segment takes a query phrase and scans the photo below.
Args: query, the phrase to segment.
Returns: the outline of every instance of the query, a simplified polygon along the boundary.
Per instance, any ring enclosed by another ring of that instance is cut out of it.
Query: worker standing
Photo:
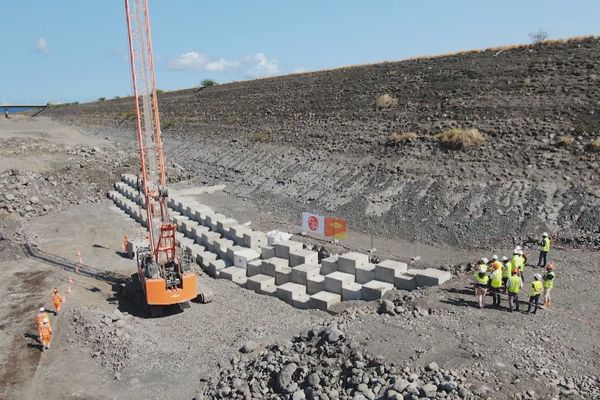
[[[545,268],[547,263],[547,257],[548,253],[550,250],[551,242],[548,236],[548,232],[543,232],[542,236],[542,240],[539,242],[540,246],[540,250],[538,263],[537,266],[540,267]]]
[[[489,260],[485,257],[484,257],[480,259],[478,263],[478,270],[484,269],[483,270],[483,272],[487,272]]]
[[[506,290],[506,286],[508,279],[511,275],[511,265],[507,257],[503,255],[502,260],[502,281],[504,289]]]
[[[534,281],[532,282],[528,308],[528,313],[536,314],[539,302],[540,295],[542,294],[543,290],[542,276],[539,274],[534,274]],[[532,309],[533,307],[533,311],[531,311]]]
[[[55,315],[59,312],[61,308],[63,303],[65,302],[65,298],[59,293],[58,288],[54,287],[52,295],[51,293],[51,298],[54,305],[55,312],[54,313]]]
[[[507,281],[507,286],[509,309],[510,312],[515,311],[519,311],[519,302],[518,295],[523,285],[522,279],[519,274],[519,270],[516,266],[515,268],[513,268],[511,277]]]
[[[544,307],[548,308],[551,304],[551,292],[554,286],[555,279],[554,264],[551,262],[549,262],[546,267],[546,273],[543,277],[544,297]]]
[[[483,265],[480,265],[477,271],[474,275],[475,279],[475,293],[478,300],[479,307],[480,309],[484,308],[485,304],[485,297],[488,289],[489,277],[486,272],[487,267]]]
[[[490,285],[493,298],[493,307],[500,307],[501,297],[501,293],[500,293],[502,285],[502,270],[501,263],[495,261],[492,265],[492,269],[493,271],[491,275],[491,281]]]
[[[50,323],[49,317],[44,307],[41,307],[36,317],[36,323],[38,330],[39,339],[44,349],[49,349],[52,335],[52,329]]]
[[[518,271],[517,272],[521,277],[522,281],[523,279],[523,275],[525,260],[523,257],[523,251],[519,248],[521,247],[518,247],[513,250],[513,254],[510,261],[512,269],[514,275],[514,271],[515,267]]]

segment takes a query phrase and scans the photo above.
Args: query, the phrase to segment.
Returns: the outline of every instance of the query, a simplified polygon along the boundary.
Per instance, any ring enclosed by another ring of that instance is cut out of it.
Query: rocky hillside
[[[253,200],[266,210],[295,221],[303,209],[348,217],[352,229],[368,231],[373,225],[377,233],[413,240],[468,245],[519,240],[547,229],[565,244],[600,245],[600,180],[598,157],[600,126],[600,38],[582,39],[479,51],[302,74],[165,93],[159,96],[167,156],[188,169],[197,183],[225,182],[230,193]],[[44,112],[55,118],[127,142],[134,140],[131,98],[61,107]],[[471,146],[464,147],[443,141],[450,128],[476,128],[481,134]]]

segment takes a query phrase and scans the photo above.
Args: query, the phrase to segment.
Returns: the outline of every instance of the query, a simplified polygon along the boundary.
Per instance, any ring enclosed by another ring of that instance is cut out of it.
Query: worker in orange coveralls
[[[48,314],[46,312],[44,307],[41,307],[36,317],[36,324],[38,329],[39,339],[42,344],[43,349],[49,349],[52,335],[52,330]]]
[[[61,308],[63,303],[65,302],[65,298],[59,293],[57,288],[55,287],[51,296],[52,301],[54,305],[55,311],[55,315],[59,312]]]

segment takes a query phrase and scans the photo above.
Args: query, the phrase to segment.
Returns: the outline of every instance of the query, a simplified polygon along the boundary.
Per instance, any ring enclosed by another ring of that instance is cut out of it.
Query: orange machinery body
[[[146,298],[148,305],[171,305],[192,300],[197,297],[197,286],[195,273],[188,271],[181,274],[182,279],[181,288],[169,289],[166,286],[166,281],[161,278],[145,278],[143,271],[138,268],[138,274],[146,295]]]

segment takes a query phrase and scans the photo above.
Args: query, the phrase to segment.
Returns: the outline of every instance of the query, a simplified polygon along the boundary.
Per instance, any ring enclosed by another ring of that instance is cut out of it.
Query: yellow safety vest
[[[498,288],[502,286],[502,271],[499,269],[498,269],[494,271],[491,276],[491,287],[496,288]]]
[[[544,237],[542,246],[540,248],[541,251],[545,252],[549,252],[550,248],[550,246],[551,242],[549,238],[545,238]]]
[[[543,291],[543,285],[541,281],[536,280],[532,282],[531,296],[535,296],[540,295]]]
[[[511,259],[511,262],[512,266],[517,268],[522,272],[524,271],[524,267],[525,261],[523,257],[515,254]]]
[[[507,262],[502,264],[502,277],[505,278],[510,278],[510,277],[512,274],[512,266],[510,262],[508,260]]]
[[[478,270],[482,268],[483,266],[484,271],[487,271],[488,270],[488,266],[485,264],[482,263],[478,265]]]
[[[507,282],[507,290],[512,293],[516,294],[520,292],[521,288],[522,279],[517,275],[512,275]]]
[[[483,273],[483,277],[480,276],[481,273],[477,271],[474,275],[476,280],[478,284],[483,285],[487,285],[489,280],[489,276],[487,274]]]
[[[555,273],[553,272],[548,272],[545,276],[545,278],[548,276],[552,276],[552,279],[548,279],[544,279],[543,283],[543,287],[549,289],[554,287]]]

